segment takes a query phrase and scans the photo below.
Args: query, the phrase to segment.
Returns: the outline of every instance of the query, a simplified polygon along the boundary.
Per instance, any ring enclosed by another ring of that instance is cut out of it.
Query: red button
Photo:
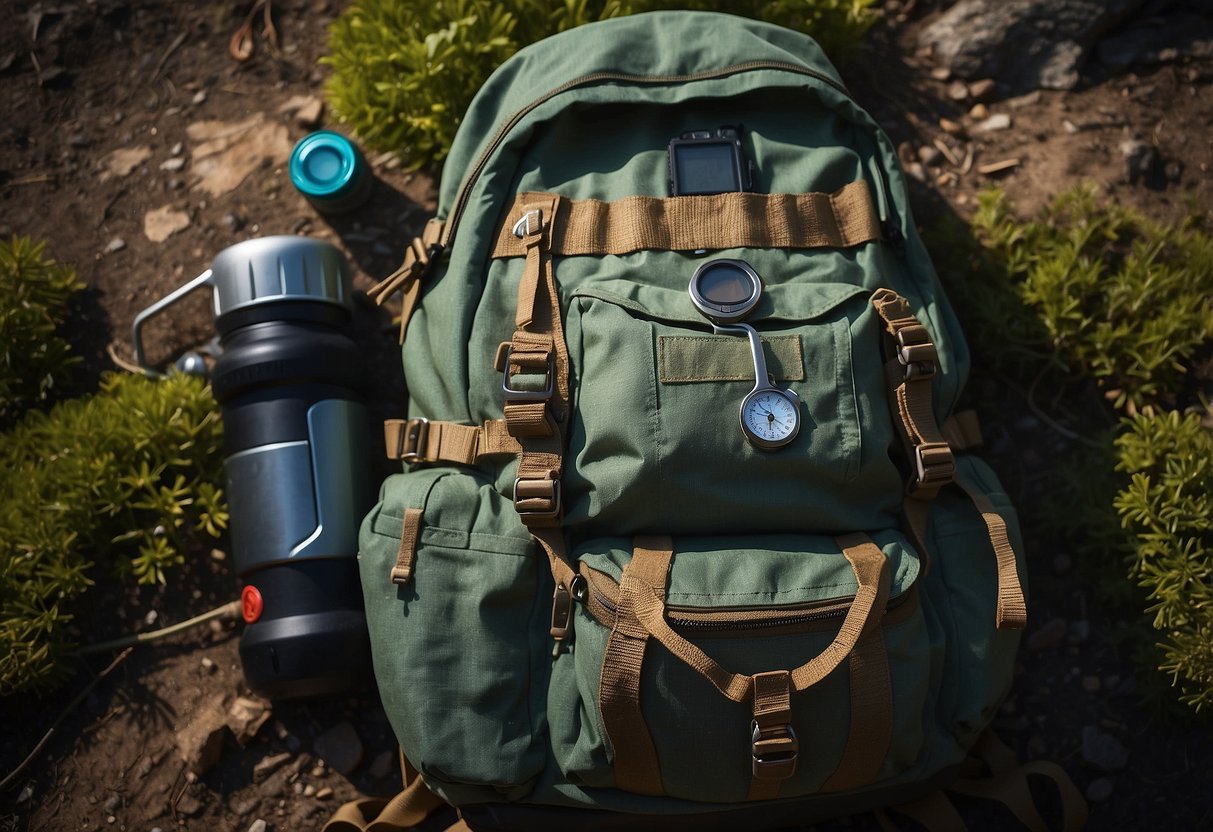
[[[263,611],[263,599],[261,594],[257,588],[251,585],[244,586],[241,596],[242,611],[242,616],[246,623],[252,624],[259,619]]]

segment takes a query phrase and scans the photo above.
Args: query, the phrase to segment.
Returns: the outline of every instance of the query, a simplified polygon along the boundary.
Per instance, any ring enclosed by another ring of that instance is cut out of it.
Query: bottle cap
[[[306,136],[296,144],[289,161],[289,172],[293,185],[318,209],[328,212],[348,211],[359,206],[368,194],[371,178],[364,158],[355,145],[345,137],[332,131],[317,131]]]

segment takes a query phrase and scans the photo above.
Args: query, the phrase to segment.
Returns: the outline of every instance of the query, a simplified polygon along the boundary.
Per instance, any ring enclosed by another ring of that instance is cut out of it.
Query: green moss
[[[724,4],[699,0],[675,4],[653,0],[571,0],[555,5],[537,0],[439,0],[430,4],[403,0],[356,0],[330,27],[329,54],[323,61],[334,68],[326,93],[333,110],[371,149],[396,152],[415,167],[444,160],[462,117],[473,96],[494,69],[523,46],[584,23],[662,8],[706,9],[757,18],[809,32],[833,54],[856,42],[876,18],[872,0],[733,0]]]

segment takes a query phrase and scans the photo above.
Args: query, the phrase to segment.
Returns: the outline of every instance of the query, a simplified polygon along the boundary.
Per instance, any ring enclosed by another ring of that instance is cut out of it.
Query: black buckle
[[[756,720],[751,725],[752,753],[752,774],[754,778],[783,780],[792,776],[795,772],[799,746],[798,738],[791,724],[782,724],[761,728]]]

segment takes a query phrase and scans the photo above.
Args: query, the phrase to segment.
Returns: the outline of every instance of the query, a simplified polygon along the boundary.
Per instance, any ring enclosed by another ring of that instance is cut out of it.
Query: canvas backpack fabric
[[[953,415],[970,363],[962,331],[915,229],[894,149],[810,37],[764,23],[711,13],[663,12],[611,20],[566,32],[518,52],[487,81],[464,118],[444,169],[437,215],[375,297],[403,293],[402,338],[409,418],[384,426],[388,455],[403,462],[361,527],[360,565],[380,696],[405,755],[432,792],[488,826],[542,828],[536,819],[637,818],[719,818],[733,829],[803,822],[915,798],[948,781],[978,741],[1008,689],[1025,612],[1022,548],[1015,512],[994,473],[971,453],[973,425]],[[715,332],[687,295],[691,274],[714,257],[745,261],[763,279],[764,295],[748,322],[759,333],[773,384],[798,394],[802,425],[794,442],[774,450],[756,448],[739,429],[738,406],[756,381],[747,339]],[[754,180],[750,192],[670,197],[667,145],[673,136],[738,124]]]

